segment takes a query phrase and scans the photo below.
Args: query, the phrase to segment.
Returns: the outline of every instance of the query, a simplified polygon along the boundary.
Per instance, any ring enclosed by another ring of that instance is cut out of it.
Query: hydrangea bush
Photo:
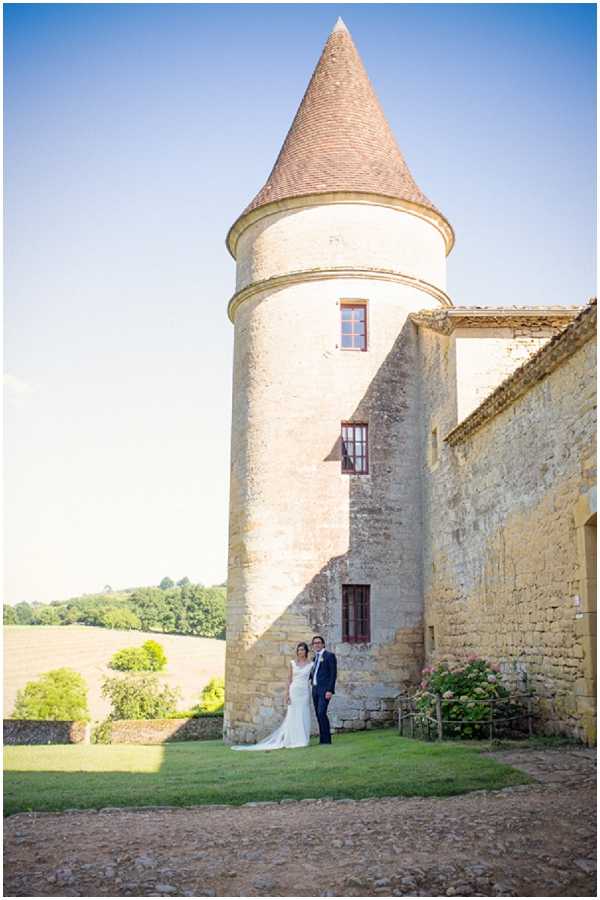
[[[488,737],[489,731],[490,703],[485,701],[495,700],[494,715],[500,717],[518,715],[519,707],[509,701],[509,689],[500,681],[499,668],[476,656],[470,656],[465,663],[452,666],[446,661],[441,661],[436,667],[428,667],[422,670],[423,679],[415,696],[417,713],[416,722],[424,729],[428,728],[427,716],[436,719],[436,694],[440,695],[444,737],[458,737],[471,738]]]

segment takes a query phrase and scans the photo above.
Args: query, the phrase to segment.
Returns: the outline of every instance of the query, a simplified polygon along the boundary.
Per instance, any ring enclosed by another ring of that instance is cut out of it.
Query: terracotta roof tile
[[[349,32],[340,18],[330,35],[278,157],[266,183],[246,209],[242,215],[274,201],[306,195],[341,191],[374,193],[412,202],[439,212],[416,184],[398,147]]]

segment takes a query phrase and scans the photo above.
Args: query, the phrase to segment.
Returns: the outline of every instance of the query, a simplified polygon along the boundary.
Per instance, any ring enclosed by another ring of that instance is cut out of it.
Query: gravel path
[[[595,896],[595,753],[589,749],[544,751],[517,751],[493,755],[539,779],[536,784],[442,799],[383,798],[358,801],[310,800],[228,807],[222,806],[133,810],[76,811],[59,814],[18,814],[5,821],[5,896],[526,896]]]

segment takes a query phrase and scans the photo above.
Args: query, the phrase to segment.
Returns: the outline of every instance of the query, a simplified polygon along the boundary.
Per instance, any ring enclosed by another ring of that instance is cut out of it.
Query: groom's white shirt
[[[313,685],[317,685],[317,675],[320,664],[323,651],[319,651],[316,656],[315,668],[313,674]]]

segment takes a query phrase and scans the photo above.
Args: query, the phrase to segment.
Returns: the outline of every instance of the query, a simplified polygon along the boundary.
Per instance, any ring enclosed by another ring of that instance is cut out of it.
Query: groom
[[[327,715],[327,707],[335,691],[335,685],[337,670],[337,662],[335,654],[325,650],[325,642],[322,636],[316,635],[312,641],[312,646],[315,656],[310,675],[312,683],[312,696],[319,727],[320,744],[331,744],[330,724]]]

